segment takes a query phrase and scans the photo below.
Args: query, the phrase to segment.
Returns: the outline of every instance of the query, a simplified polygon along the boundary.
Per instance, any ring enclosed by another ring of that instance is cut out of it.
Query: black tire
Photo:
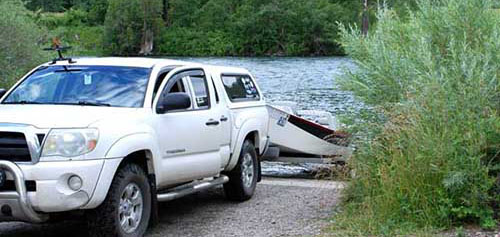
[[[127,164],[119,169],[114,178],[106,198],[102,204],[95,209],[88,212],[87,219],[89,230],[89,236],[111,236],[130,237],[143,236],[148,226],[151,210],[151,191],[147,176],[142,168],[135,164]],[[125,188],[130,186],[131,184],[133,188],[138,188],[134,192],[139,191],[142,196],[142,213],[138,226],[132,231],[128,233],[120,226],[120,217],[119,213],[120,201],[125,193]]]
[[[235,168],[230,172],[226,174],[229,178],[228,182],[224,184],[224,189],[226,196],[229,200],[238,201],[245,201],[250,199],[253,195],[257,184],[258,176],[258,163],[257,154],[253,143],[248,140],[245,140],[243,145],[241,151],[238,162]],[[251,179],[251,183],[245,181],[244,174],[245,172],[244,157],[250,154],[253,167],[253,175]]]

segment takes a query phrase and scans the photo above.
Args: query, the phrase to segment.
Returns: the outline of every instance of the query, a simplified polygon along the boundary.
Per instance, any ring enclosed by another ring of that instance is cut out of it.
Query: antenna
[[[62,53],[64,51],[72,48],[69,46],[61,46],[61,43],[59,39],[57,38],[53,38],[52,43],[52,47],[42,49],[48,51],[56,51],[58,54],[58,58],[53,59],[51,63],[49,64],[55,64],[59,61],[68,61],[68,63],[76,63],[76,61],[73,61],[72,58],[65,58]]]

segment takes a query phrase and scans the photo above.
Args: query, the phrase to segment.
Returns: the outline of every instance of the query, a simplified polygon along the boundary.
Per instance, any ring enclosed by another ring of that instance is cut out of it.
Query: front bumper
[[[0,192],[0,205],[1,203],[0,211],[1,209],[0,219],[5,220],[21,220],[30,222],[39,223],[45,221],[48,217],[45,215],[35,212],[29,202],[27,194],[27,190],[25,185],[25,181],[23,173],[19,167],[15,164],[11,162],[7,161],[0,161],[0,168],[10,173],[14,177],[14,181],[16,189],[16,191]]]
[[[94,191],[105,160],[68,161],[54,162],[40,162],[36,164],[16,164],[12,162],[0,160],[0,168],[6,171],[8,180],[12,180],[15,185],[15,190],[11,191],[0,191],[0,221],[22,221],[36,223],[45,222],[48,218],[47,213],[54,212],[59,212],[79,209],[88,203]],[[70,189],[67,182],[68,178],[74,175],[80,176],[83,181],[82,187],[76,191]],[[26,185],[26,180],[31,180],[36,181],[36,191],[28,191]]]

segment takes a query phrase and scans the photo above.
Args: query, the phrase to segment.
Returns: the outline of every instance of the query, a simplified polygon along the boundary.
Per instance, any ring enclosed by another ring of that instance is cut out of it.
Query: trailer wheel
[[[128,164],[118,170],[114,178],[106,198],[100,206],[93,210],[89,211],[87,218],[90,236],[121,236],[128,237],[143,236],[148,226],[151,210],[151,193],[148,180],[144,170],[135,164]]]
[[[239,158],[238,162],[236,166],[232,171],[228,173],[229,180],[224,186],[224,190],[227,198],[231,200],[238,201],[245,201],[250,199],[254,194],[258,178],[258,163],[257,154],[254,145],[249,140],[245,140]]]

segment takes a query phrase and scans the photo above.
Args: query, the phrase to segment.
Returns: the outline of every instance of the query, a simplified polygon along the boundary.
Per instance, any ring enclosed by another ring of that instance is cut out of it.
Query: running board
[[[157,200],[161,202],[169,201],[189,195],[198,192],[209,189],[218,185],[224,184],[230,180],[226,175],[222,175],[209,181],[203,181],[196,183],[190,183],[170,190],[165,193],[161,193],[157,195]]]

